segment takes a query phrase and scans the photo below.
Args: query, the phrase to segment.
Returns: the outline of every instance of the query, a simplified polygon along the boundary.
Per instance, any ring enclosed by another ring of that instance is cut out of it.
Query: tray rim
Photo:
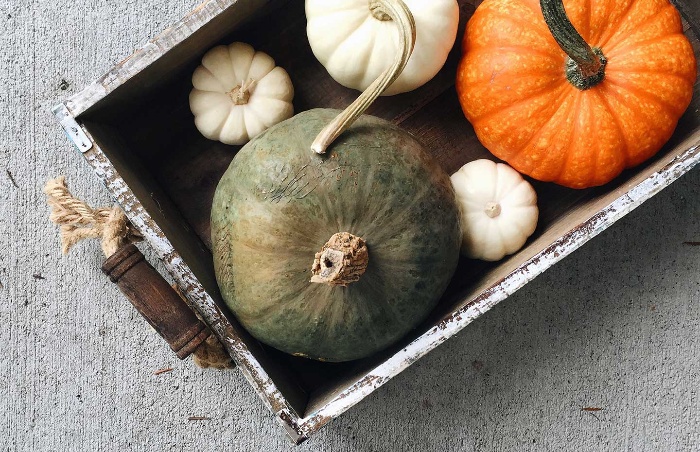
[[[304,417],[299,417],[261,365],[239,338],[228,336],[226,329],[229,322],[158,225],[149,214],[88,131],[76,118],[166,53],[222,12],[247,0],[205,0],[199,6],[78,93],[54,107],[52,111],[72,142],[150,246],[187,297],[189,306],[197,310],[226,347],[245,377],[295,444],[300,444],[330,421],[361,401],[365,397],[539,275],[583,245],[686,173],[700,162],[700,129],[696,129],[678,146],[687,148],[661,169],[630,189],[601,210],[591,213],[590,218],[569,231],[462,307],[442,318],[440,322],[382,363],[373,368],[320,408]],[[85,138],[90,141],[88,149],[80,140]],[[260,0],[261,5],[273,0]],[[74,132],[76,127],[84,136]]]

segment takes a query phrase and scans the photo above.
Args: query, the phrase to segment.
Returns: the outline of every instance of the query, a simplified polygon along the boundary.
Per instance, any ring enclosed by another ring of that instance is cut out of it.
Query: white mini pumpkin
[[[256,51],[248,44],[236,42],[226,46],[217,46],[208,51],[202,58],[202,65],[197,68],[192,77],[193,88],[189,97],[190,108],[195,117],[195,126],[207,138],[220,141],[226,144],[241,145],[273,125],[291,117],[293,113],[292,101],[294,94],[292,82],[284,69],[276,66],[274,60],[264,52]]]
[[[537,195],[532,186],[516,171],[508,165],[487,160],[481,159],[466,164],[450,177],[455,191],[456,197],[461,208],[463,237],[461,251],[467,257],[489,261],[496,261],[519,250],[536,229],[538,218]]]
[[[373,0],[306,0],[307,34],[313,53],[334,79],[344,86],[363,91],[395,60],[399,43],[395,26]],[[424,84],[435,76],[444,64],[455,41],[459,20],[459,7],[456,0],[403,0],[415,18],[416,38],[414,51],[405,69],[398,78],[382,95],[392,95],[413,90]]]

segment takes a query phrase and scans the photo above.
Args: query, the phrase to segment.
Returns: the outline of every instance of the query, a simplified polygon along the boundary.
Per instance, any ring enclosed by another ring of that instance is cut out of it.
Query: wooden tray
[[[315,59],[306,40],[304,8],[302,1],[260,0],[209,0],[74,97],[53,109],[66,132],[168,268],[195,309],[219,337],[250,382],[293,440],[299,443],[495,305],[691,169],[700,159],[700,106],[697,83],[693,101],[672,139],[654,159],[624,174],[604,187],[578,191],[534,181],[541,210],[538,229],[522,251],[498,263],[484,263],[463,259],[443,299],[428,320],[397,345],[371,358],[343,364],[320,363],[289,356],[256,342],[238,324],[222,302],[214,279],[209,231],[209,214],[214,188],[238,149],[205,139],[196,131],[188,105],[191,75],[204,52],[216,44],[245,41],[273,56],[289,72],[295,87],[295,112],[315,107],[344,108],[358,94],[335,83]],[[430,83],[411,93],[378,100],[368,113],[390,120],[417,136],[449,173],[476,158],[493,158],[479,143],[459,107],[453,83],[463,28],[476,7],[468,1],[460,0],[461,22],[457,43],[445,67]],[[686,22],[686,33],[699,54],[699,40]]]

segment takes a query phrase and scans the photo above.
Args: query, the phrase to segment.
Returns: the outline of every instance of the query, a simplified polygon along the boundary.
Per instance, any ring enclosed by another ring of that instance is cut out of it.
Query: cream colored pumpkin
[[[202,65],[197,68],[192,77],[193,89],[190,94],[189,101],[197,129],[207,138],[234,145],[242,145],[266,129],[292,116],[293,112],[292,100],[294,95],[293,85],[286,71],[282,68],[276,66],[274,60],[264,52],[256,51],[248,44],[237,42],[226,46],[217,46],[208,51],[202,58]]]
[[[307,34],[314,54],[337,82],[349,88],[364,90],[390,65],[398,51],[398,40],[396,27],[372,0],[306,0]],[[415,18],[416,30],[415,49],[406,67],[400,76],[382,95],[391,95],[406,92],[417,88],[433,78],[443,66],[455,41],[459,20],[459,8],[456,0],[403,0]]]
[[[496,261],[519,250],[535,230],[538,218],[537,195],[532,186],[516,171],[507,165],[483,159],[466,164],[450,177],[452,182],[461,211],[463,237],[461,251],[467,257],[489,261]]]

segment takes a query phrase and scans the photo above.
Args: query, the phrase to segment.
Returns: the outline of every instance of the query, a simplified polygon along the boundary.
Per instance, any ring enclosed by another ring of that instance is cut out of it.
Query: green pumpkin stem
[[[413,16],[409,9],[402,0],[372,0],[368,6],[373,16],[390,20],[397,25],[399,32],[399,53],[392,66],[386,70],[351,104],[322,130],[311,145],[311,149],[318,154],[324,154],[333,141],[357,120],[369,107],[399,76],[405,67],[413,51],[416,37],[416,28]]]
[[[567,78],[572,85],[581,90],[589,89],[601,82],[604,78],[607,61],[600,48],[592,48],[581,36],[567,17],[562,0],[540,0],[540,4],[545,21],[553,37],[560,47],[568,56],[565,69]]]
[[[346,286],[351,283],[358,281],[367,268],[369,256],[365,241],[361,238],[347,232],[335,233],[315,256],[312,266],[312,277],[310,283],[324,283],[334,286]]]

